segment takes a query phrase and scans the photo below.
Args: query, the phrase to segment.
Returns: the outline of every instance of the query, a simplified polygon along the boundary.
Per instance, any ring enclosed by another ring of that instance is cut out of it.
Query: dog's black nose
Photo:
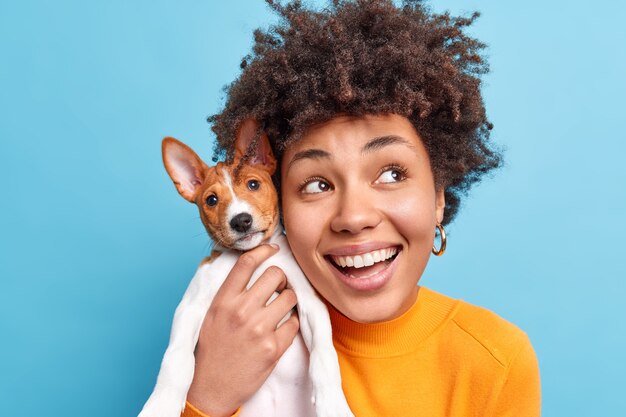
[[[238,232],[247,232],[250,228],[252,224],[252,216],[247,213],[240,213],[230,220],[230,227],[234,230]]]

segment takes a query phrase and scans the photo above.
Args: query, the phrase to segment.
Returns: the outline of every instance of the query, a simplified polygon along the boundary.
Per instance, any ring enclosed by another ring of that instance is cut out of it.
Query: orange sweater
[[[421,286],[416,303],[400,317],[388,322],[372,324],[354,323],[330,307],[334,343],[337,350],[345,394],[355,417],[427,416],[535,417],[540,415],[540,391],[539,370],[535,354],[526,333],[488,310],[443,295]],[[207,417],[189,403],[182,417]]]

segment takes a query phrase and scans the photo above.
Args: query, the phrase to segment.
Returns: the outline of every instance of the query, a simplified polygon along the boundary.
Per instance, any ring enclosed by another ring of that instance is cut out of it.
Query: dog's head
[[[252,119],[245,120],[238,130],[235,144],[236,150],[233,162],[229,164],[219,162],[215,167],[208,167],[190,147],[173,138],[164,138],[162,145],[163,160],[166,169],[181,196],[198,206],[201,219],[209,235],[222,246],[240,250],[252,249],[271,236],[279,221],[278,198],[271,177],[276,168],[276,161],[272,153],[267,136],[259,130],[258,124]]]

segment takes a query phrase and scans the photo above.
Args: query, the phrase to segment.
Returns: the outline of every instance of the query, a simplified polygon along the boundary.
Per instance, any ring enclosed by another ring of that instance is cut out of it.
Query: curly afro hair
[[[408,118],[417,130],[429,154],[436,187],[445,189],[446,207],[443,224],[451,223],[458,211],[462,196],[488,172],[501,165],[501,153],[488,141],[492,125],[487,118],[480,90],[480,76],[488,72],[488,65],[480,52],[486,45],[464,33],[464,28],[472,24],[479,15],[476,11],[469,17],[452,17],[448,13],[434,14],[420,1],[405,1],[397,7],[392,0],[334,0],[328,8],[321,10],[306,8],[297,0],[284,5],[272,0],[265,0],[281,18],[278,24],[265,31],[257,29],[252,53],[241,62],[242,74],[226,89],[227,99],[224,111],[208,118],[217,137],[216,151],[223,156],[232,157],[236,129],[245,118],[253,117],[258,120],[269,138],[279,163],[284,149],[312,125],[330,120],[340,114],[355,116],[394,113]],[[274,180],[280,190],[279,173]]]

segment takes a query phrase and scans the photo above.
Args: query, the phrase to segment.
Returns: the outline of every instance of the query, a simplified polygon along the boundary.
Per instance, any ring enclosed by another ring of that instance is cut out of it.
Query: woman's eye
[[[322,180],[312,180],[307,183],[301,188],[301,192],[308,194],[319,193],[324,192],[330,190],[330,185],[326,182]]]
[[[406,173],[402,170],[398,168],[390,168],[383,171],[377,179],[375,183],[392,183],[401,181],[406,178]]]

